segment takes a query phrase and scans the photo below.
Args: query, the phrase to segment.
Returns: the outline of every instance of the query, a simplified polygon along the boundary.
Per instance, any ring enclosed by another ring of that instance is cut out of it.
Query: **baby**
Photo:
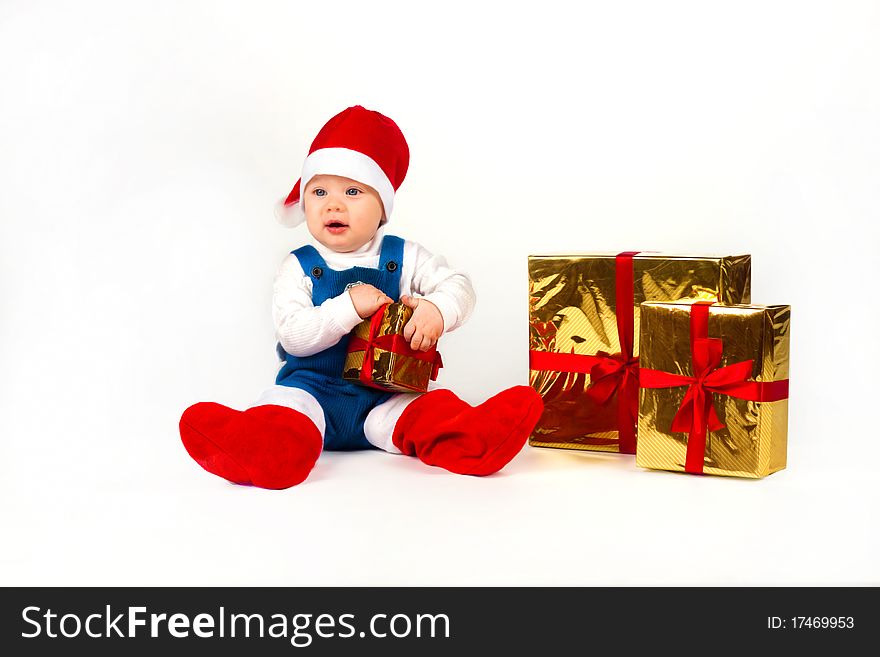
[[[498,471],[518,453],[544,410],[540,396],[529,386],[513,386],[474,408],[444,388],[423,393],[390,393],[341,379],[350,331],[386,304],[398,301],[414,309],[403,335],[413,349],[428,351],[444,333],[458,328],[471,314],[476,298],[469,278],[417,243],[384,233],[396,192],[408,171],[409,149],[402,132],[390,118],[356,105],[331,118],[313,141],[299,181],[279,208],[279,219],[288,226],[305,222],[313,240],[285,258],[275,279],[273,310],[281,366],[274,386],[266,390],[253,406],[241,412],[213,402],[200,402],[186,409],[180,420],[180,433],[186,450],[205,470],[235,483],[282,490],[305,480],[323,450],[381,449],[387,452],[417,456],[421,461],[460,474],[487,475]]]

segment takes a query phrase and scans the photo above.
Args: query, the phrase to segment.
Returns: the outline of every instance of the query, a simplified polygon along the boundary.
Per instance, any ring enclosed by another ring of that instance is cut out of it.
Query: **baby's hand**
[[[372,285],[366,284],[360,284],[349,288],[348,291],[356,311],[362,319],[368,318],[374,314],[382,306],[393,302],[393,300],[380,290]]]
[[[401,303],[413,309],[413,315],[404,327],[403,335],[413,349],[427,351],[436,344],[444,329],[444,323],[441,313],[435,305],[423,298],[416,298],[404,295],[401,298]]]

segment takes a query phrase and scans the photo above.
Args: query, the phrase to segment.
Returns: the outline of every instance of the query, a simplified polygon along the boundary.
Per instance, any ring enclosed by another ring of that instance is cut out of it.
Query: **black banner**
[[[208,649],[213,654],[350,654],[379,651],[383,654],[452,654],[458,650],[490,649],[520,653],[531,649],[545,652],[608,650],[674,650],[678,653],[808,647],[814,650],[854,648],[873,638],[878,615],[877,588],[420,588],[2,588],[0,641],[6,654],[61,654],[80,649],[91,655],[115,655],[139,648],[164,655],[193,654],[193,650]]]

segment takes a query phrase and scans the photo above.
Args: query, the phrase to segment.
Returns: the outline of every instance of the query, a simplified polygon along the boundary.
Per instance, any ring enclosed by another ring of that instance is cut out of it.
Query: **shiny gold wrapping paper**
[[[616,288],[615,254],[589,255],[529,255],[529,288],[530,350],[593,355],[600,351],[615,353],[621,350],[617,325],[615,292]],[[750,301],[751,260],[749,255],[727,256],[694,256],[657,253],[639,253],[633,259],[634,355],[639,356],[639,306],[643,301],[704,300],[730,304]],[[534,446],[618,452],[616,402],[599,405],[584,395],[591,382],[589,374],[530,370],[530,384],[544,397],[545,411],[528,443]]]
[[[371,383],[380,388],[395,392],[426,392],[433,369],[433,363],[379,348],[374,348],[371,366]],[[384,312],[378,336],[398,334],[402,345],[406,343],[402,330],[413,313],[412,309],[400,303],[389,304]],[[361,382],[361,372],[366,351],[362,350],[350,350],[346,358],[343,373],[343,379]],[[371,320],[367,319],[356,326],[352,334],[364,340],[369,340]]]
[[[759,478],[784,468],[786,464],[788,400],[753,402],[722,394],[714,394],[714,407],[725,428],[707,432],[703,474]],[[754,359],[751,380],[765,382],[789,379],[789,347],[790,305],[758,306],[709,306],[708,337],[723,340],[723,354],[719,367]],[[684,471],[688,434],[671,432],[670,427],[686,393],[687,386],[666,388],[641,388],[640,393],[637,454],[637,466],[654,469]],[[690,309],[687,303],[646,303],[641,306],[641,367],[693,377],[690,331]]]

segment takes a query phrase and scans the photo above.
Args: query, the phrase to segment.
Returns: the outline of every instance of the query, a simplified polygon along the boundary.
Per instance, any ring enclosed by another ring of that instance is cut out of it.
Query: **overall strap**
[[[305,245],[291,252],[298,260],[304,273],[312,279],[313,285],[324,274],[328,267],[324,259],[312,245]]]
[[[391,235],[385,235],[383,241],[380,252],[379,265],[379,269],[399,277],[403,262],[404,240],[399,237]]]

